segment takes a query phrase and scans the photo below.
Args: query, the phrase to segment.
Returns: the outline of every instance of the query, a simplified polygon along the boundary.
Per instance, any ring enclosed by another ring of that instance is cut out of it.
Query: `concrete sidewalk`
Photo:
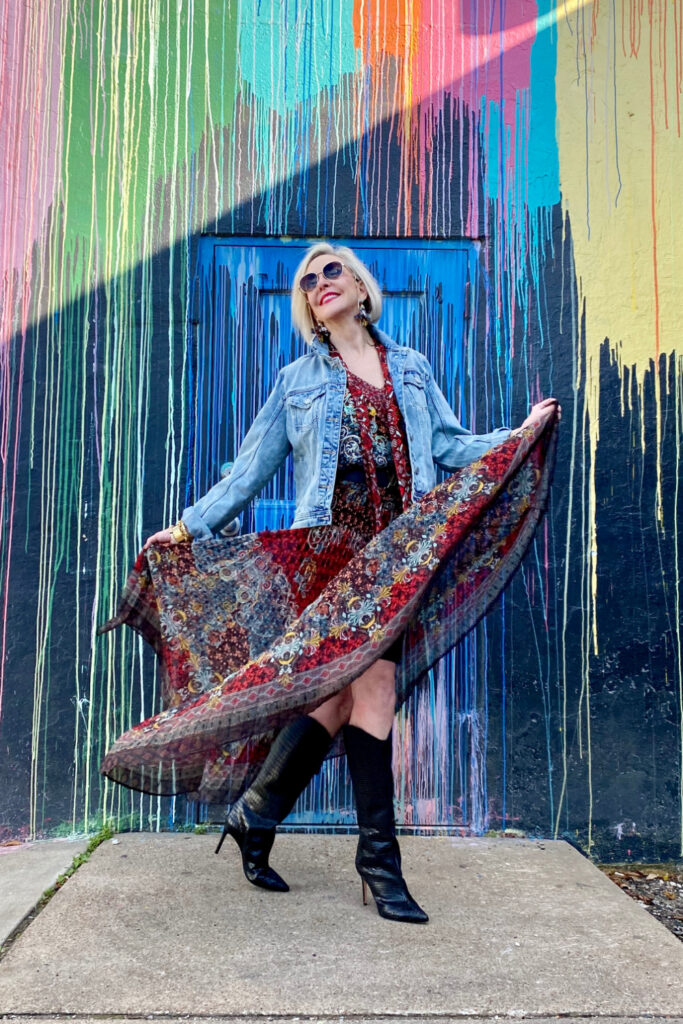
[[[289,1019],[371,1021],[378,1024],[389,1018],[421,1021],[533,1019],[538,1023],[559,1013],[566,1019],[636,1020],[644,1015],[683,1020],[683,944],[565,843],[502,839],[402,838],[405,874],[414,895],[432,917],[425,927],[384,922],[372,906],[363,907],[353,861],[355,837],[280,835],[271,860],[293,887],[289,894],[270,894],[245,883],[234,843],[214,857],[215,836],[128,834],[103,844],[64,886],[0,962],[0,1013],[41,1019],[68,1013],[83,1021],[118,1016],[229,1020],[233,1024]]]
[[[88,845],[88,839],[71,840],[59,839],[16,845],[0,846],[0,947],[34,908],[44,892],[52,887],[57,881],[58,877],[70,868],[75,857],[85,851]]]

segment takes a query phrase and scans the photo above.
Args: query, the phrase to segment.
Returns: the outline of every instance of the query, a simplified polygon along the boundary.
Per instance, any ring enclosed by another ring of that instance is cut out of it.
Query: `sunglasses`
[[[327,280],[332,281],[338,279],[341,275],[345,266],[341,261],[333,260],[326,264],[323,268],[321,272],[317,273],[310,272],[302,276],[299,285],[300,290],[305,293],[313,291],[316,287],[321,274]]]

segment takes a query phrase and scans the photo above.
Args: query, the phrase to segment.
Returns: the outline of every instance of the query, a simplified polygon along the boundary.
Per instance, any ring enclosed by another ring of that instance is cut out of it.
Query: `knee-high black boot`
[[[331,738],[325,727],[309,716],[303,716],[283,728],[277,736],[259,773],[251,786],[230,809],[216,850],[218,854],[226,835],[231,835],[241,850],[244,874],[251,883],[264,889],[287,892],[290,886],[268,865],[268,857],[274,841],[276,827],[290,812],[299,795],[319,769],[331,745]]]
[[[429,917],[410,895],[402,875],[399,846],[396,838],[393,805],[393,779],[391,759],[391,734],[384,742],[356,726],[344,726],[344,740],[355,798],[359,831],[359,839],[355,864],[363,882],[364,899],[366,883],[371,889],[379,914],[388,919],[412,923],[425,923]]]

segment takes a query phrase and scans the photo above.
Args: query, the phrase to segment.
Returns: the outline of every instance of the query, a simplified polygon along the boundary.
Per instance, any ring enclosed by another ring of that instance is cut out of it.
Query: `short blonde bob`
[[[363,303],[368,321],[374,323],[379,319],[382,307],[382,297],[379,285],[368,269],[347,246],[334,246],[327,242],[319,242],[308,249],[295,272],[291,294],[291,307],[293,323],[308,343],[312,340],[313,316],[306,296],[299,287],[301,279],[306,272],[311,261],[320,255],[330,255],[338,258],[366,288],[367,296]]]

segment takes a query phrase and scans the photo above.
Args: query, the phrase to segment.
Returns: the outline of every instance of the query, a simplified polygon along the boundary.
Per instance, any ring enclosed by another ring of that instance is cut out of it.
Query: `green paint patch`
[[[194,210],[198,224],[204,225],[210,189],[221,193],[222,182],[230,177],[231,150],[225,145],[232,129],[238,85],[238,21],[234,4],[190,5],[179,3],[140,5],[126,0],[120,5],[100,5],[94,20],[78,19],[74,44],[64,47],[62,105],[59,112],[62,143],[57,212],[63,223],[54,229],[55,238],[63,234],[62,266],[68,253],[76,269],[72,290],[88,287],[94,271],[105,280],[143,259],[196,227],[185,220],[172,224],[169,213],[176,199],[183,210]],[[197,167],[211,168],[204,177],[197,173]],[[225,198],[220,194],[215,197],[221,210]]]

